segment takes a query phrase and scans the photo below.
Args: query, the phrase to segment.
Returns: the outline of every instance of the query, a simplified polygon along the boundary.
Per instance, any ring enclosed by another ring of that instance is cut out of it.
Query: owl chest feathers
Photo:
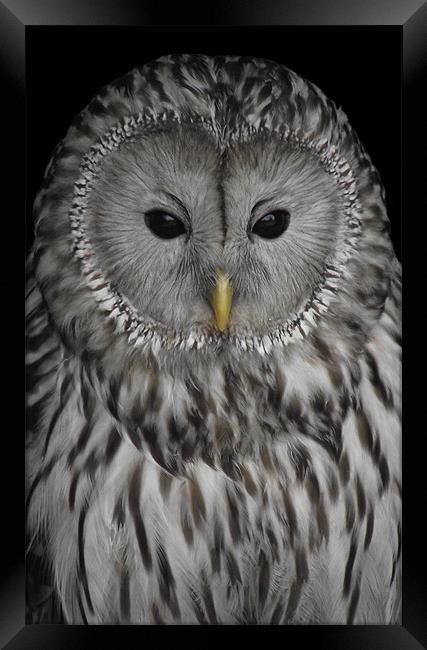
[[[67,363],[62,367],[59,385],[69,378],[68,394],[54,423],[45,416],[50,439],[43,456],[36,444],[32,452],[44,475],[33,495],[30,513],[34,528],[44,526],[51,540],[50,558],[66,618],[71,621],[164,622],[343,622],[384,620],[398,616],[396,585],[399,579],[400,531],[398,523],[400,510],[399,387],[393,384],[393,367],[383,369],[380,379],[374,349],[390,346],[386,333],[380,330],[372,349],[353,362],[331,364],[320,340],[312,344],[324,354],[312,357],[309,374],[296,354],[285,366],[278,357],[248,368],[225,364],[178,382],[170,376],[148,371],[137,391],[135,382],[123,381],[102,393],[98,375],[75,365],[70,379]],[[52,398],[51,419],[55,404],[64,390]]]

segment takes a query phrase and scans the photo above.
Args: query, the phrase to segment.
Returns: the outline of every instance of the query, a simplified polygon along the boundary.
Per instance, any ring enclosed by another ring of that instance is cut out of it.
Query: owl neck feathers
[[[293,455],[291,451],[307,444],[319,446],[338,462],[342,449],[341,428],[354,392],[357,356],[363,348],[364,334],[353,331],[353,347],[341,348],[326,332],[308,336],[302,351],[298,346],[277,349],[266,357],[257,353],[210,355],[201,363],[183,356],[171,364],[170,355],[156,356],[151,352],[142,355],[135,350],[117,349],[108,357],[95,357],[86,348],[78,358],[81,369],[81,384],[86,399],[100,399],[122,436],[144,455],[149,454],[159,466],[172,475],[186,474],[193,463],[199,460],[233,477],[240,461],[247,457],[272,453],[276,443],[288,442],[291,457],[300,458],[301,454]]]

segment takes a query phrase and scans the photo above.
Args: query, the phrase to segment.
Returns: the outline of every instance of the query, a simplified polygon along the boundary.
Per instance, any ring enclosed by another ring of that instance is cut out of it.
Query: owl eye
[[[289,227],[290,217],[288,210],[274,210],[264,215],[256,222],[252,228],[252,233],[264,238],[269,239],[277,238]]]
[[[170,239],[175,238],[185,233],[185,228],[183,222],[178,218],[173,215],[161,210],[152,210],[144,214],[144,218],[147,226],[153,234],[163,239]]]

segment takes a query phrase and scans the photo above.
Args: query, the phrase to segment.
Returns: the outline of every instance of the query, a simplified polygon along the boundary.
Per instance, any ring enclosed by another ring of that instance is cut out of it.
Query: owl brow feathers
[[[111,128],[90,150],[83,158],[80,167],[80,175],[74,184],[74,193],[69,215],[74,242],[74,256],[79,260],[86,284],[94,294],[100,310],[114,323],[116,333],[125,333],[129,344],[135,347],[149,344],[151,348],[199,349],[207,345],[220,344],[221,333],[215,334],[200,327],[191,329],[187,332],[170,330],[160,323],[140,315],[128,299],[117,290],[105,277],[100,269],[87,233],[85,215],[92,186],[98,174],[104,157],[118,149],[123,142],[132,140],[141,130],[145,133],[167,128],[174,124],[185,125],[204,129],[214,136],[222,147],[226,146],[224,135],[215,122],[198,115],[183,116],[170,110],[157,114],[151,111],[125,117]],[[361,231],[361,223],[356,213],[360,208],[355,178],[347,161],[338,154],[334,146],[329,146],[325,140],[318,141],[298,131],[292,131],[288,128],[271,130],[263,126],[243,122],[226,136],[227,141],[244,141],[261,134],[273,134],[291,147],[310,152],[319,159],[326,171],[336,182],[343,197],[345,235],[343,248],[325,265],[322,279],[299,314],[276,327],[266,334],[255,335],[233,334],[229,339],[242,350],[256,350],[262,354],[268,354],[273,345],[286,345],[293,340],[302,340],[328,309],[330,303],[336,294],[341,276],[347,261],[356,247]]]

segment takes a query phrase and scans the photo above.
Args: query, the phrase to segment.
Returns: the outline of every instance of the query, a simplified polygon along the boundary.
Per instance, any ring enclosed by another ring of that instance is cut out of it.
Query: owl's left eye
[[[290,217],[288,210],[274,210],[261,217],[252,227],[252,233],[264,238],[269,239],[277,238],[289,227]]]
[[[159,210],[152,210],[145,213],[145,223],[152,233],[162,239],[170,239],[175,238],[185,233],[185,228],[183,223],[180,219],[169,213]]]

